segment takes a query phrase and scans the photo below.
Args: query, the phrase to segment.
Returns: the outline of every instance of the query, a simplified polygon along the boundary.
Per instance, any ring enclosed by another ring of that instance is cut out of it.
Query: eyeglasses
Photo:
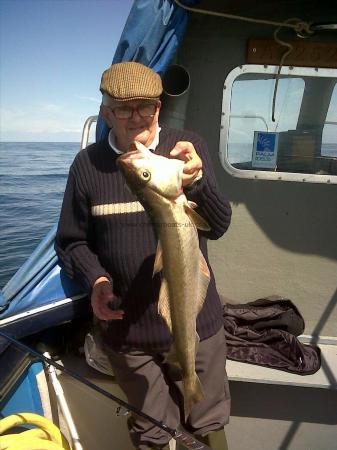
[[[151,117],[155,115],[158,105],[157,103],[142,103],[136,107],[132,107],[127,105],[123,106],[113,107],[115,108],[108,107],[109,109],[114,115],[118,119],[129,119],[133,116],[134,110],[143,118]]]

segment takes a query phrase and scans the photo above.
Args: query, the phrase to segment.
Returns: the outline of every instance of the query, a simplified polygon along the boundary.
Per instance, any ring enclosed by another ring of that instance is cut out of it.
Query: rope
[[[214,16],[221,17],[234,20],[238,20],[253,23],[289,28],[293,29],[297,34],[305,35],[309,35],[314,32],[310,29],[310,24],[306,22],[299,19],[297,23],[293,24],[288,23],[284,22],[279,22],[262,19],[256,19],[243,16],[236,15],[218,12],[209,10],[190,7],[183,4],[178,0],[173,0],[177,5],[186,10],[197,13]]]
[[[173,1],[180,7],[191,12],[220,17],[248,22],[273,26],[278,26],[274,33],[274,38],[279,44],[288,48],[288,50],[283,53],[275,79],[275,85],[272,106],[272,121],[275,122],[275,112],[276,98],[281,69],[287,56],[292,52],[293,48],[291,44],[281,40],[277,35],[282,28],[288,28],[292,29],[301,37],[306,37],[314,33],[310,28],[310,24],[297,18],[292,18],[283,22],[279,22],[262,19],[257,19],[236,15],[191,7],[183,4],[178,0]]]
[[[282,27],[280,25],[274,32],[274,38],[277,43],[288,48],[283,54],[281,58],[277,73],[275,77],[275,84],[272,105],[272,121],[275,122],[275,116],[276,98],[281,69],[287,56],[293,51],[293,45],[280,39],[277,35],[280,31]],[[288,22],[295,21],[297,22],[301,19],[295,18],[291,18],[284,22],[287,24]]]

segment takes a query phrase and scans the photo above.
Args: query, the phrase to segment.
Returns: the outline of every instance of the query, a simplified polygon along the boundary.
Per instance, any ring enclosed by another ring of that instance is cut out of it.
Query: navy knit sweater
[[[92,145],[78,153],[70,169],[56,239],[56,251],[67,274],[78,281],[89,295],[96,278],[106,276],[112,281],[114,294],[122,298],[122,308],[125,312],[124,319],[102,323],[104,338],[113,349],[138,349],[167,350],[170,344],[170,336],[164,321],[158,313],[157,303],[160,286],[160,275],[152,276],[154,260],[157,246],[157,239],[148,214],[140,208],[136,198],[126,187],[124,178],[116,163],[117,156],[106,140]],[[203,177],[185,190],[186,197],[199,205],[197,210],[208,222],[212,230],[199,233],[201,250],[207,261],[207,238],[217,239],[226,231],[230,223],[231,213],[230,205],[217,188],[206,145],[202,139],[194,133],[162,127],[156,153],[167,157],[178,141],[191,141],[203,162]],[[222,309],[211,269],[211,279],[204,305],[197,318],[197,330],[201,340],[205,339],[215,334],[222,326]]]

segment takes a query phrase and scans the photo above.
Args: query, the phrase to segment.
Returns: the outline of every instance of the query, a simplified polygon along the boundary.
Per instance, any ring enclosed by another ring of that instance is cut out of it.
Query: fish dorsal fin
[[[190,218],[193,222],[197,228],[203,231],[210,231],[210,227],[206,220],[202,217],[193,209],[187,204],[185,204],[184,207],[186,213]]]
[[[169,329],[171,334],[172,334],[172,323],[170,310],[169,299],[169,293],[167,279],[163,278],[161,283],[160,294],[159,292],[158,311],[161,316],[162,316],[166,323]]]
[[[162,249],[160,241],[158,241],[157,249],[155,257],[153,272],[153,276],[157,273],[161,271],[163,267],[162,254]]]
[[[199,282],[197,298],[196,305],[196,314],[198,314],[201,310],[207,293],[208,287],[210,280],[210,272],[206,261],[203,255],[200,250],[199,263]]]

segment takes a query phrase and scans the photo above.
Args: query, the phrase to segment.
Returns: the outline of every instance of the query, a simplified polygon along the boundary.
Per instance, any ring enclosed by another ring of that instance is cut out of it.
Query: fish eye
[[[145,181],[149,181],[151,177],[151,174],[147,171],[145,170],[141,172],[141,176]]]

